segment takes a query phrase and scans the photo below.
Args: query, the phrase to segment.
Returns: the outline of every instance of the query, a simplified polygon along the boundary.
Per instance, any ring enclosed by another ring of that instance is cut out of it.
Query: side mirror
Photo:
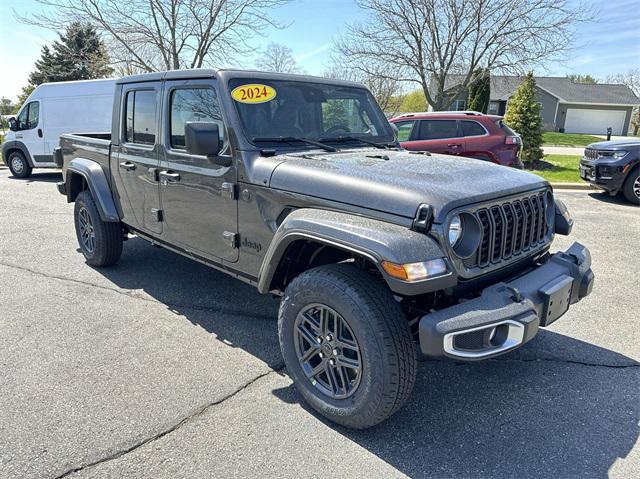
[[[17,121],[15,117],[10,117],[8,121],[9,121],[9,129],[12,131],[16,131],[18,130],[18,126]]]
[[[223,166],[231,166],[231,159],[228,157],[222,157],[218,156],[221,149],[221,141],[219,135],[219,127],[217,123],[211,122],[187,122],[185,125],[185,140],[187,152],[194,155],[201,155],[205,156],[216,165]]]

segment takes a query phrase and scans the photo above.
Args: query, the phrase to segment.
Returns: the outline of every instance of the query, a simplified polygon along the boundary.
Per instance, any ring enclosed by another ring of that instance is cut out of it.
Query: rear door
[[[187,154],[185,142],[185,122],[214,122],[218,124],[223,143],[220,156],[231,156],[214,81],[208,80],[185,80],[166,81],[164,90],[163,145],[160,178],[160,187],[164,221],[163,237],[169,242],[197,255],[214,260],[220,259],[234,263],[238,257],[238,250],[236,246],[237,230],[236,168],[233,162],[227,167],[217,165],[206,157]]]
[[[459,129],[457,120],[453,119],[421,119],[414,125],[410,141],[403,143],[404,147],[410,150],[417,151],[428,151],[438,153],[453,155],[461,155],[464,151],[464,144],[462,135]]]
[[[477,121],[473,120],[461,120],[460,124],[462,131],[464,143],[464,156],[486,160],[490,160],[491,156],[488,152],[492,144],[489,133],[486,128]]]
[[[161,108],[161,82],[146,82],[135,84],[124,84],[122,90],[120,110],[120,136],[118,144],[112,144],[112,171],[115,179],[123,213],[123,220],[128,224],[145,232],[157,234],[162,233],[162,227],[159,197],[158,169],[159,163],[159,136],[158,127]]]

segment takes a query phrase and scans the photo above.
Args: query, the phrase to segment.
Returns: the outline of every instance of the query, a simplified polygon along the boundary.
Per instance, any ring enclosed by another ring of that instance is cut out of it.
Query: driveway
[[[598,193],[558,192],[577,218],[573,238],[591,247],[597,279],[593,294],[518,352],[482,363],[420,362],[416,389],[406,407],[384,424],[366,431],[353,432],[325,422],[305,408],[282,367],[276,332],[277,301],[217,272],[135,238],[127,242],[119,265],[99,271],[84,264],[73,233],[72,207],[55,189],[58,173],[37,173],[29,180],[14,180],[4,167],[0,170],[0,478],[46,478],[347,477],[503,477],[637,477],[640,461],[638,442],[640,350],[637,297],[640,260],[635,239],[640,237],[639,209]],[[571,240],[559,237],[555,247],[567,247]]]

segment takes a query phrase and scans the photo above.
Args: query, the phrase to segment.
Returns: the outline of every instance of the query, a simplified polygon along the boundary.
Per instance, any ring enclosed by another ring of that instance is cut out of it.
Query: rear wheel
[[[99,267],[113,265],[119,260],[122,252],[122,230],[119,222],[108,222],[102,221],[95,203],[89,191],[85,190],[80,193],[76,199],[74,213],[76,234],[80,248],[88,264]]]
[[[279,317],[279,340],[287,369],[296,387],[310,406],[328,419],[348,427],[362,429],[375,425],[392,415],[404,404],[413,389],[416,373],[415,347],[403,312],[385,285],[380,281],[352,265],[341,264],[318,267],[301,274],[290,283],[281,302]]]
[[[11,172],[14,177],[19,178],[26,178],[30,176],[32,172],[32,168],[27,161],[24,155],[20,152],[14,152],[9,155],[7,161],[8,165]]]
[[[640,204],[640,167],[636,167],[629,175],[625,181],[623,188],[623,192],[626,199],[632,203],[636,204]]]

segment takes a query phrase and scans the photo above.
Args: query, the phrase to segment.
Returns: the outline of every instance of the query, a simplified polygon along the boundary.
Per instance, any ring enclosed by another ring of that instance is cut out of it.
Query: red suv
[[[521,138],[503,122],[503,117],[475,112],[430,112],[405,114],[390,120],[398,129],[398,139],[403,148],[414,151],[425,151],[474,158],[493,162],[501,165],[522,168],[522,163],[519,157],[521,146]]]

